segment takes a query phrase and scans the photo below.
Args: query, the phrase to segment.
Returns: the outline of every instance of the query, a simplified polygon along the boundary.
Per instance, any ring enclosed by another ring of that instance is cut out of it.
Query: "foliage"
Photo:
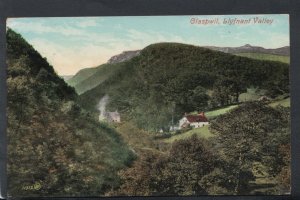
[[[280,145],[278,150],[279,152],[279,159],[280,159],[283,166],[278,174],[276,178],[277,178],[278,182],[278,186],[279,194],[285,193],[291,189],[291,148],[289,143],[288,143],[284,145]]]
[[[240,82],[236,79],[231,79],[223,77],[220,77],[214,84],[213,88],[213,92],[212,97],[213,98],[212,103],[216,106],[220,106],[229,105],[233,103],[238,103],[239,101],[239,96],[242,92],[246,92],[246,87]]]
[[[119,186],[117,171],[131,162],[133,155],[114,130],[94,120],[91,114],[82,109],[76,101],[77,96],[73,88],[69,87],[63,80],[56,75],[52,67],[21,36],[8,28],[7,33],[7,55],[8,59],[7,80],[8,93],[7,108],[8,123],[7,127],[8,147],[8,192],[10,196],[47,196],[100,195],[110,188]],[[37,187],[29,187],[33,185]]]
[[[133,124],[126,122],[122,122],[121,124],[117,125],[116,130],[128,145],[138,154],[139,154],[140,150],[147,149],[152,149],[154,150],[158,148],[157,145],[157,144],[154,140],[152,135],[149,133],[143,130],[139,129],[135,126]]]
[[[56,75],[52,67],[19,35],[8,28],[7,35],[8,68],[7,73],[8,99],[7,115],[8,121],[8,193],[19,196],[62,196],[87,195],[91,196],[108,195],[164,195],[251,194],[256,192],[253,187],[258,179],[255,169],[259,166],[264,169],[264,173],[278,181],[267,193],[274,194],[288,193],[290,185],[290,122],[289,109],[275,105],[282,104],[289,106],[285,100],[271,103],[265,102],[248,102],[240,104],[239,99],[240,94],[253,87],[273,97],[286,96],[288,92],[288,65],[278,62],[260,61],[227,54],[189,45],[166,43],[150,45],[142,51],[140,55],[126,62],[114,65],[105,65],[95,68],[81,71],[73,80],[82,91],[95,87],[78,97],[74,90]],[[211,110],[205,114],[210,118],[211,125],[192,130],[164,139],[154,139],[154,133],[161,129],[166,130],[186,112],[196,111]],[[94,110],[100,98],[107,94],[111,98],[106,110],[118,110],[122,117],[122,123],[114,125],[96,122],[95,113],[88,112],[80,106]]]
[[[202,111],[210,110],[220,106],[225,106],[239,101],[239,94],[245,92],[247,88],[254,87],[260,89],[268,90],[272,96],[289,92],[289,65],[280,62],[262,61],[228,54],[190,45],[171,43],[157,43],[149,46],[142,50],[140,55],[120,64],[122,66],[116,70],[100,84],[92,89],[83,93],[80,97],[81,104],[86,108],[93,110],[101,98],[106,94],[110,96],[110,101],[108,108],[112,110],[118,110],[126,118],[145,130],[154,131],[170,126],[174,120],[177,121],[185,112]]]
[[[213,133],[217,134],[218,140],[218,148],[220,148],[220,156],[230,163],[236,163],[229,171],[235,175],[233,181],[235,185],[234,194],[246,194],[250,191],[245,190],[250,187],[247,182],[249,182],[253,176],[252,169],[254,162],[261,162],[270,167],[269,171],[273,172],[275,176],[281,168],[286,165],[276,158],[279,146],[288,142],[290,132],[289,125],[289,110],[282,108],[272,108],[259,102],[248,102],[250,103],[245,103],[225,114],[220,116],[215,120],[211,122],[211,129]],[[245,181],[247,176],[249,181]]]
[[[148,151],[140,155],[139,159],[129,168],[120,172],[121,178],[123,183],[116,193],[118,195],[135,195],[139,196],[144,195],[198,195],[208,194],[200,184],[202,177],[212,171],[214,167],[214,157],[205,143],[205,141],[195,136],[189,138],[174,142],[171,148],[167,154],[156,154]]]

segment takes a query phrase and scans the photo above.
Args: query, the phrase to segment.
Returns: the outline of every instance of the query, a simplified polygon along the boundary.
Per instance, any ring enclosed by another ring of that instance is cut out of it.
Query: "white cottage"
[[[105,113],[105,117],[108,122],[120,123],[121,122],[120,117],[120,113],[119,115],[118,111],[114,111],[116,112],[107,112]]]
[[[185,128],[189,126],[194,127],[192,128],[197,128],[202,127],[209,124],[208,120],[205,115],[204,112],[201,112],[195,115],[189,115],[185,114],[185,116],[181,119],[179,121],[179,127],[180,129]]]

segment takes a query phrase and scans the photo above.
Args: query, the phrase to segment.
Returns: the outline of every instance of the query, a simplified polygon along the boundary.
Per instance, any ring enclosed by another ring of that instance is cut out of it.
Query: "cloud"
[[[141,31],[133,29],[129,29],[125,34],[126,34],[129,39],[130,37],[131,42],[139,42],[141,46],[142,45],[148,45],[153,43],[166,42],[180,42],[187,43],[190,41],[185,40],[181,37],[177,35],[169,33],[158,32],[154,31]]]
[[[54,67],[58,74],[63,75],[71,75],[83,68],[95,66],[106,62],[110,57],[127,50],[134,50],[141,49],[153,43],[164,42],[176,42],[204,46],[208,45],[223,46],[240,46],[248,43],[252,45],[262,46],[272,48],[283,46],[289,44],[289,38],[288,34],[274,31],[272,28],[264,30],[260,27],[220,26],[200,26],[204,29],[192,28],[197,26],[191,26],[189,22],[189,17],[177,22],[171,21],[183,29],[179,30],[170,28],[172,26],[160,27],[159,31],[150,28],[144,29],[133,23],[129,25],[125,23],[109,23],[106,18],[96,18],[91,17],[85,18],[78,18],[67,18],[49,19],[45,18],[27,19],[8,19],[7,25],[23,35]],[[204,16],[212,18],[217,16]],[[218,16],[220,18],[229,16]]]
[[[150,44],[160,42],[185,42],[182,38],[178,36],[170,34],[164,34],[153,32],[143,32],[132,29],[123,32],[127,35],[128,39],[124,42],[124,40],[119,38],[115,38],[112,36],[105,34],[101,34],[91,33],[85,38],[81,38],[84,42],[81,43],[81,45],[67,45],[56,43],[52,41],[45,39],[38,38],[29,40],[30,43],[40,52],[42,56],[46,57],[50,64],[53,65],[58,74],[63,75],[69,75],[74,74],[78,71],[83,68],[97,66],[103,63],[106,63],[108,59],[112,56],[120,53],[126,50],[132,50],[141,49]],[[76,38],[80,40],[80,37]]]
[[[257,45],[266,46],[264,47],[271,48],[277,48],[290,45],[290,39],[288,34],[281,33],[272,31],[272,30],[265,29],[261,29],[256,31],[257,35],[255,37],[269,36],[265,38],[266,39],[260,42],[257,42]]]
[[[85,31],[68,26],[57,25],[51,26],[43,24],[45,23],[37,22],[23,22],[13,21],[9,23],[8,22],[8,26],[13,29],[19,31],[25,32],[29,32],[41,34],[48,33],[54,33],[61,34],[67,36],[75,36],[84,35]]]

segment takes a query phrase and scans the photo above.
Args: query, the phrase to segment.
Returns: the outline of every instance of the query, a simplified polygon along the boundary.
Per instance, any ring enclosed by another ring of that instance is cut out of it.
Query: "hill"
[[[64,76],[60,76],[66,81],[72,78],[74,76],[72,75],[62,75]]]
[[[120,67],[120,63],[124,62],[131,59],[132,58],[139,55],[140,51],[141,50],[138,50],[134,51],[125,51],[120,54],[114,56],[109,59],[106,64],[102,64],[102,65],[96,67],[88,68],[83,69],[76,73],[77,74],[69,79],[65,79],[68,84],[73,87],[74,87],[77,93],[80,94],[84,93],[84,92],[93,88],[103,82],[103,81],[114,73],[114,71]]]
[[[77,95],[72,87],[68,86],[54,71],[52,66],[29,44],[18,34],[8,28],[7,33],[7,84],[8,88],[7,113],[8,122],[7,126],[8,148],[8,193],[9,197],[24,196],[63,196],[86,195],[97,196],[102,195],[108,190],[119,185],[117,171],[129,164],[134,156],[121,139],[118,133],[113,129],[96,121],[89,112],[85,111],[77,102]],[[26,188],[31,188],[36,185],[34,190]]]
[[[268,61],[262,61],[233,55],[190,45],[175,43],[157,43],[149,46],[142,50],[139,56],[137,56],[123,63],[122,66],[103,82],[94,88],[80,95],[80,101],[83,106],[91,110],[96,111],[96,107],[100,100],[105,94],[109,95],[110,99],[108,106],[108,110],[117,110],[121,112],[122,117],[126,120],[133,120],[138,126],[148,130],[157,130],[163,127],[167,128],[171,124],[172,118],[176,121],[186,112],[191,112],[197,110],[211,110],[218,107],[223,107],[239,101],[239,94],[246,92],[247,88],[254,87],[265,90],[267,95],[273,97],[289,92],[289,65],[280,62]]]
[[[95,73],[97,69],[94,67],[92,68],[85,68],[76,73],[73,77],[68,80],[65,81],[71,86],[75,87],[77,84],[86,79]]]
[[[107,73],[109,67],[110,72],[114,71],[115,67],[108,64],[120,64],[133,58],[140,55],[141,50],[136,50],[134,51],[125,51],[110,58],[107,63],[93,68],[87,68],[79,71],[72,79],[66,80],[68,84],[74,87],[78,94],[81,94],[88,90],[92,89],[99,84],[105,79],[109,77],[113,73]],[[210,46],[204,47],[210,49],[227,53],[231,53],[240,56],[247,57],[255,59],[263,60],[278,61],[286,63],[289,63],[289,47],[284,47],[276,49],[266,49],[262,47],[256,47],[249,45],[245,45],[241,47],[214,47]],[[102,73],[102,67],[105,68]],[[97,78],[96,72],[99,76]],[[94,74],[92,78],[91,76]]]
[[[113,64],[104,64],[99,66],[95,68],[91,68],[79,71],[75,76],[74,79],[70,79],[67,83],[75,88],[76,92],[79,94],[81,94],[95,87],[103,82],[108,78],[114,74],[114,72],[118,70],[122,65],[122,63],[117,63]]]

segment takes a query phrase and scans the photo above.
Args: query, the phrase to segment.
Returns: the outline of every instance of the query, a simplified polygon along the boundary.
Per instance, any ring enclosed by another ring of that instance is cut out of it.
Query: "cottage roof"
[[[187,115],[185,116],[190,123],[197,122],[208,122],[208,120],[205,115],[201,115],[199,114],[197,115]]]

